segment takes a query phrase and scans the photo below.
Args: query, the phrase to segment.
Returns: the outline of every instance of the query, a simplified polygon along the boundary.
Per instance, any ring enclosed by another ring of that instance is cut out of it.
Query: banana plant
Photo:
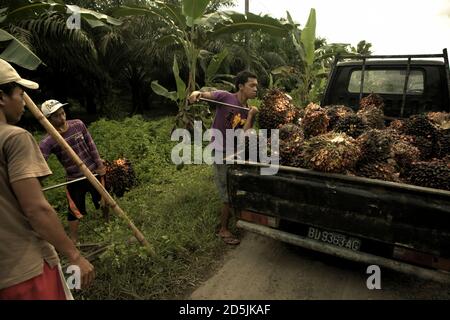
[[[298,82],[297,88],[293,92],[294,97],[300,105],[305,105],[310,102],[318,102],[326,83],[326,79],[334,57],[338,54],[351,54],[349,44],[338,43],[326,44],[326,40],[316,38],[316,12],[314,8],[311,8],[307,23],[301,31],[287,11],[287,19],[293,28],[290,36],[299,58],[299,65],[292,67],[285,66],[272,71],[273,75],[280,75],[286,78],[296,78]],[[361,41],[358,45],[358,49],[362,51],[370,49],[371,44]]]
[[[5,30],[0,29],[0,43],[5,44],[6,42],[6,46],[0,54],[0,58],[5,60],[16,64],[24,68],[31,70],[35,70],[42,62],[40,58],[31,50],[23,43],[11,34]]]
[[[173,129],[181,128],[182,127],[193,131],[193,124],[195,120],[202,120],[205,116],[209,114],[209,108],[201,108],[199,111],[195,112],[191,110],[193,107],[186,104],[188,89],[185,83],[180,76],[180,72],[178,62],[175,55],[172,70],[176,84],[176,91],[170,91],[158,83],[157,79],[151,83],[152,90],[157,94],[166,98],[176,103],[177,105],[182,106],[186,105],[185,109],[180,111],[177,115]]]
[[[197,67],[204,43],[208,39],[214,39],[224,34],[228,34],[245,30],[264,30],[268,32],[287,35],[290,29],[290,25],[266,16],[262,17],[250,14],[244,15],[234,12],[229,11],[223,12],[219,11],[210,14],[206,14],[206,9],[212,0],[183,0],[181,7],[157,1],[150,2],[148,7],[126,6],[119,7],[112,11],[112,16],[117,17],[121,17],[133,15],[148,15],[156,17],[165,22],[169,31],[166,36],[161,37],[160,42],[161,46],[175,44],[182,48],[184,53],[184,59],[187,63],[188,73],[185,95],[183,99],[177,99],[179,110],[179,118],[188,120],[193,118],[184,114],[189,112],[187,97],[196,87],[196,83]],[[193,124],[185,122],[184,126],[188,127]],[[162,92],[158,89],[157,94]]]
[[[229,52],[226,48],[218,53],[214,55],[208,52],[204,52],[207,57],[200,58],[200,65],[203,70],[204,76],[204,89],[215,89],[226,90],[228,91],[233,89],[234,85],[231,81],[234,79],[233,75],[229,74],[222,74],[218,73],[220,68],[225,60],[229,56]],[[207,59],[210,58],[208,63]]]
[[[175,55],[174,59],[172,71],[175,78],[176,86],[176,91],[170,91],[161,85],[156,80],[151,83],[152,90],[159,95],[171,100],[178,104],[183,104],[186,98],[186,94],[187,88],[185,82],[181,79],[180,75],[179,68],[176,56]]]
[[[315,55],[316,27],[316,12],[314,8],[311,8],[307,22],[303,30],[299,31],[290,14],[287,11],[287,18],[290,24],[294,27],[291,33],[291,39],[296,49],[300,59],[302,69],[302,73],[298,73],[300,77],[296,92],[298,96],[297,97],[301,104],[307,103],[309,99],[309,93],[315,79],[316,70],[314,69]]]

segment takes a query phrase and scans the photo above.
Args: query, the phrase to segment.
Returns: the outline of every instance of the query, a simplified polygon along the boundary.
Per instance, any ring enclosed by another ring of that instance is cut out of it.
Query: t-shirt
[[[11,183],[30,178],[41,178],[52,174],[44,159],[35,140],[29,132],[18,127],[6,124],[0,124],[0,290],[20,283],[40,275],[43,271],[44,259],[52,267],[58,264],[59,260],[54,247],[40,237],[32,228],[27,217],[22,210],[11,187]]]
[[[226,129],[242,129],[245,125],[248,115],[248,111],[237,108],[230,107],[217,104],[216,115],[213,123],[212,128],[220,130],[222,134],[223,140],[221,144],[213,138],[212,141],[214,141],[214,146],[215,150],[220,151],[226,150]],[[225,91],[220,90],[212,92],[213,100],[237,106],[242,106],[236,95]]]
[[[62,136],[86,166],[92,172],[102,165],[102,163],[96,146],[84,123],[80,120],[76,119],[67,121],[68,129],[67,131],[61,134]],[[68,180],[72,180],[85,176],[69,155],[56,141],[52,136],[48,135],[40,142],[39,146],[45,159],[47,160],[51,153],[54,153],[62,165],[64,166]]]

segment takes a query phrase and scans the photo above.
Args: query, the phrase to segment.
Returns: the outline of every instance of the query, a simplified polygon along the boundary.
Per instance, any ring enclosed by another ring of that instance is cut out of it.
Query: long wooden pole
[[[153,255],[154,253],[154,249],[146,239],[140,230],[135,226],[133,222],[123,210],[119,206],[94,175],[86,166],[61,135],[46,118],[28,95],[24,92],[24,100],[29,109],[35,117],[47,131],[68,154],[81,171],[90,182],[105,200],[107,205],[111,207],[116,214],[123,219],[124,219],[128,226],[132,231],[137,240],[148,249],[148,252]]]
[[[86,177],[82,177],[74,180],[69,181],[55,185],[47,187],[42,189],[42,191],[47,191],[64,186],[75,183],[81,181],[88,179]],[[94,176],[97,176],[99,174],[94,174]]]
[[[245,107],[239,106],[234,105],[222,102],[209,99],[204,98],[200,98],[199,100],[205,102],[216,104],[218,104],[224,106],[240,109],[247,111],[251,110],[250,109]]]

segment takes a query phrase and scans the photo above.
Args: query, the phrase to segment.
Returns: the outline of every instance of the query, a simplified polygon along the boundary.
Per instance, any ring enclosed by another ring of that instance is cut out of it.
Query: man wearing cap
[[[62,136],[86,166],[92,172],[96,173],[100,176],[104,176],[106,171],[96,146],[91,136],[83,122],[77,119],[73,120],[66,120],[66,115],[63,107],[68,103],[61,103],[56,100],[47,100],[42,104],[41,109],[44,115]],[[86,194],[90,193],[96,209],[100,207],[101,196],[88,180],[83,180],[71,184],[67,186],[66,193],[68,201],[68,213],[69,235],[75,243],[78,241],[78,233],[79,221],[83,216],[87,214],[85,200]],[[54,153],[65,169],[67,181],[71,181],[84,176],[79,168],[73,161],[68,154],[55,140],[51,135],[48,135],[41,141],[39,146],[44,157],[47,160],[50,154]]]
[[[48,202],[43,194],[39,180],[51,174],[50,170],[42,155],[36,142],[29,132],[13,125],[19,121],[24,111],[24,88],[37,89],[39,84],[21,78],[9,63],[0,58],[0,300],[7,299],[52,299],[73,299],[64,279],[56,249],[68,258],[71,265],[78,265],[80,269],[82,286],[88,286],[94,278],[94,268],[80,253],[66,233],[53,208]]]

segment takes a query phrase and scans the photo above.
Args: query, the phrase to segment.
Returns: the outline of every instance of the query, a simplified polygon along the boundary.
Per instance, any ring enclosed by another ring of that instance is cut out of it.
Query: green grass
[[[133,238],[132,233],[122,219],[114,215],[109,223],[105,222],[89,201],[87,201],[89,213],[80,223],[80,239],[82,243],[99,242],[106,241],[112,245],[94,264],[97,275],[94,285],[90,288],[75,294],[76,299],[173,299],[184,298],[210,273],[211,269],[220,259],[226,248],[214,235],[214,231],[219,222],[220,200],[213,182],[212,168],[206,165],[186,166],[178,171],[170,159],[171,148],[177,143],[169,141],[174,118],[167,117],[156,120],[146,121],[138,116],[121,121],[100,120],[92,124],[89,129],[103,158],[113,160],[123,156],[131,160],[140,184],[116,201],[130,217],[155,249],[156,255],[151,257]],[[66,206],[64,189],[57,189],[45,193],[50,202],[58,211],[64,224],[66,219]],[[64,181],[63,169],[53,156],[48,162],[55,175],[46,180],[45,185],[50,185]],[[39,139],[42,135],[34,135]]]

